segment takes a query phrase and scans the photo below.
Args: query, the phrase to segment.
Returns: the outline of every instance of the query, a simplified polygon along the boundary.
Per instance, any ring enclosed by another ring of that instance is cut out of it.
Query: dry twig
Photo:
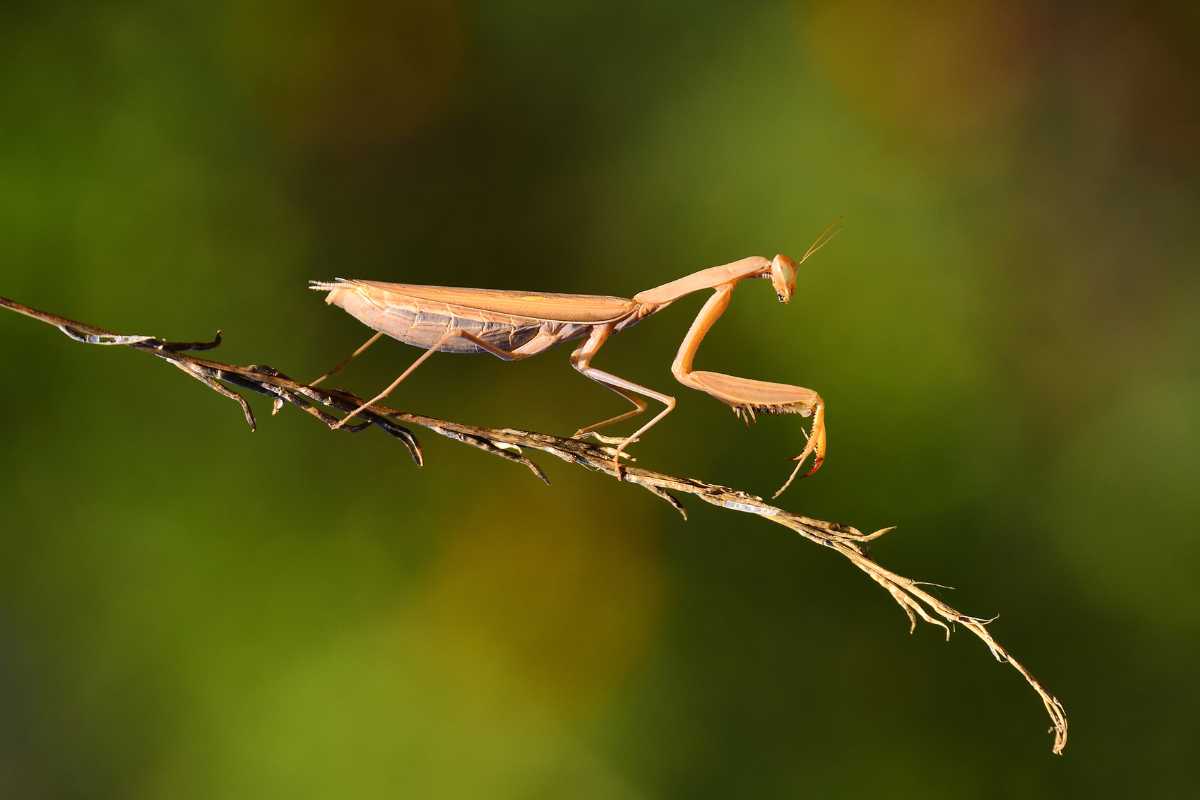
[[[640,486],[666,501],[686,519],[686,511],[674,493],[693,495],[712,505],[757,515],[783,526],[815,543],[836,551],[886,590],[910,619],[910,633],[919,619],[944,629],[947,639],[956,623],[979,638],[999,662],[1006,662],[1019,672],[1039,696],[1052,722],[1053,752],[1060,755],[1066,746],[1068,723],[1063,705],[993,637],[987,627],[992,620],[969,616],[953,608],[922,587],[936,585],[907,578],[884,568],[866,555],[865,545],[891,531],[892,527],[866,534],[852,527],[799,515],[765,503],[761,498],[742,491],[689,478],[671,476],[631,465],[613,466],[613,448],[605,444],[512,429],[483,428],[405,412],[378,405],[359,413],[362,422],[340,428],[354,433],[375,426],[401,441],[419,466],[424,460],[417,438],[404,425],[415,425],[524,466],[540,479],[549,483],[541,469],[525,455],[524,449],[537,450],[582,467]],[[326,408],[350,413],[364,402],[352,393],[301,384],[272,368],[260,365],[236,366],[193,356],[187,352],[213,349],[221,343],[221,331],[209,342],[171,342],[156,337],[123,335],[55,315],[0,297],[0,306],[53,326],[69,337],[86,344],[125,346],[155,355],[218,393],[238,403],[250,428],[255,429],[255,417],[246,399],[228,387],[246,389],[274,397],[273,413],[288,402],[332,428],[340,420]]]

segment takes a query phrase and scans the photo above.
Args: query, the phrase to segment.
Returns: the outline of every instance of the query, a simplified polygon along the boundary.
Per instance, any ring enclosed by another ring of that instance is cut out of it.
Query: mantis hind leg
[[[374,334],[347,357],[341,361],[328,371],[308,384],[310,386],[316,386],[328,378],[339,373],[353,360],[363,353],[381,338],[385,334],[381,331]]]
[[[505,361],[519,360],[527,355],[501,349],[472,333],[461,329],[451,329],[441,336],[387,387],[377,395],[348,414],[331,428],[337,430],[363,411],[386,398],[422,364],[432,356],[444,344],[454,338],[465,338],[477,345],[482,349]],[[356,352],[361,352],[374,341],[374,337]]]

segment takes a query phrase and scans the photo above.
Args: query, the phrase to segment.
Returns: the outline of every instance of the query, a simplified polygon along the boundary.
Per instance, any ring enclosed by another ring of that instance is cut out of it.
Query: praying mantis
[[[570,363],[579,373],[617,393],[635,408],[579,429],[573,437],[590,435],[607,444],[616,444],[613,463],[620,478],[622,454],[676,408],[676,398],[591,366],[592,359],[612,334],[621,332],[685,296],[698,291],[713,290],[684,337],[670,370],[679,383],[703,392],[730,406],[738,417],[749,422],[759,413],[812,416],[811,431],[788,479],[772,497],[777,497],[791,485],[809,455],[814,458],[805,478],[819,470],[826,454],[825,405],[819,394],[811,389],[692,369],[701,341],[728,307],[736,284],[749,279],[769,279],[780,303],[789,303],[796,289],[796,269],[835,236],[838,227],[830,225],[797,261],[779,253],[772,259],[756,256],[701,270],[629,298],[416,285],[339,278],[332,282],[311,281],[310,289],[328,292],[326,299],[377,332],[344,360],[309,385],[315,385],[337,373],[385,335],[424,350],[388,387],[336,423],[335,429],[387,397],[434,353],[488,353],[507,362],[529,358],[567,340],[586,339],[570,356]],[[601,436],[597,430],[642,415],[649,407],[648,399],[662,404],[663,409],[626,438]]]

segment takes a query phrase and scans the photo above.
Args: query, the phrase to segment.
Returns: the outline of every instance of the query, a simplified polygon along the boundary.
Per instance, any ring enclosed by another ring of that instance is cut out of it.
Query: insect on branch
[[[1024,678],[1042,702],[1052,724],[1054,754],[1062,754],[1067,741],[1068,723],[1063,705],[991,635],[988,625],[992,620],[967,615],[950,606],[927,589],[937,584],[909,579],[885,568],[867,556],[866,545],[892,531],[892,527],[869,533],[839,523],[823,521],[783,510],[748,492],[684,477],[667,475],[630,464],[615,465],[614,448],[600,443],[508,428],[484,428],[401,411],[376,404],[363,409],[364,399],[348,392],[305,385],[266,365],[229,365],[190,354],[217,348],[222,342],[219,330],[211,341],[175,342],[149,336],[121,334],[41,311],[0,296],[0,306],[52,326],[75,341],[88,344],[126,347],[153,355],[238,404],[252,431],[257,423],[249,402],[236,388],[273,397],[273,414],[285,404],[294,406],[333,429],[356,433],[374,427],[401,441],[417,465],[425,463],[420,445],[408,426],[416,426],[526,467],[543,482],[550,483],[543,472],[524,452],[539,451],[584,468],[637,485],[669,503],[686,519],[686,510],[676,495],[692,495],[711,505],[758,516],[782,526],[819,545],[835,551],[881,586],[904,611],[914,632],[919,620],[942,628],[948,639],[954,626],[960,626],[981,640],[998,661],[1009,664]],[[338,425],[344,419],[331,411],[349,414],[360,408],[355,424]]]

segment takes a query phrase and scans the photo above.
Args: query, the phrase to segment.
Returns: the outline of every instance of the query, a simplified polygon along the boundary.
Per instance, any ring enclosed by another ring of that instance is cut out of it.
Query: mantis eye
[[[782,254],[777,254],[771,262],[771,280],[775,291],[780,302],[785,303],[789,302],[794,291],[796,279],[796,270],[795,263],[788,257]]]

